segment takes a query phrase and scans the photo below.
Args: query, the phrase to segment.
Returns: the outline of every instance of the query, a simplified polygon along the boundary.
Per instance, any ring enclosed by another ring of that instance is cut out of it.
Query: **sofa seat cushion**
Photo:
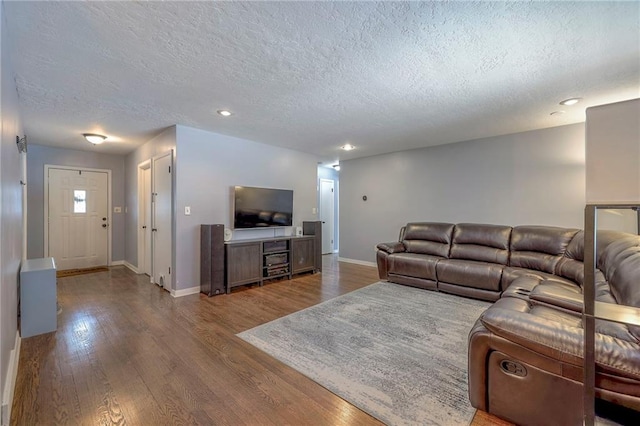
[[[427,279],[435,281],[436,279],[436,264],[442,259],[441,257],[412,253],[396,253],[388,256],[388,273],[392,274],[408,276]]]
[[[529,303],[516,298],[501,298],[481,315],[480,320],[489,331],[514,343],[555,360],[578,366],[582,366],[583,342],[583,330],[580,317],[563,312],[559,310]],[[629,333],[624,325],[618,323],[615,331],[608,326],[604,328],[599,320],[596,325],[596,361],[599,371],[633,379],[640,380],[640,345],[635,337]]]
[[[572,285],[577,285],[573,281],[553,274],[540,271],[517,267],[505,267],[503,271],[501,282],[501,287],[503,291],[507,290],[510,286],[514,284],[517,279],[524,277],[528,277],[536,279],[539,281],[543,280],[556,281]]]
[[[452,259],[444,259],[437,263],[436,271],[437,273],[438,283],[442,282],[446,283],[499,292],[503,266],[491,263],[466,260]]]

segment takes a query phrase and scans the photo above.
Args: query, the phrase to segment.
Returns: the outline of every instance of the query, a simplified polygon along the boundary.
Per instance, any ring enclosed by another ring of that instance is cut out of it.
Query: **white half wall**
[[[125,161],[125,200],[126,204],[125,223],[125,261],[134,266],[138,267],[138,234],[137,230],[138,208],[138,165],[143,162],[150,159],[154,156],[176,149],[176,126],[171,126],[126,156]],[[175,154],[174,152],[174,166],[175,164]],[[174,186],[175,184],[175,173],[174,175]]]
[[[532,224],[582,228],[585,199],[585,156],[584,123],[444,145],[340,162],[340,257],[371,262],[375,261],[375,244],[387,241],[397,241],[400,228],[410,221],[437,221],[454,223],[469,222],[514,225]]]
[[[286,189],[293,189],[294,195],[293,226],[301,226],[303,221],[318,219],[311,209],[317,208],[317,157],[300,152],[178,125],[177,130],[176,189],[176,245],[175,288],[176,292],[199,285],[199,240],[200,224],[223,224],[229,228],[232,223],[233,187],[237,185]],[[233,239],[238,239],[291,234],[291,228],[270,228],[262,230],[235,230]],[[189,206],[192,212],[189,216],[184,214],[185,206]]]

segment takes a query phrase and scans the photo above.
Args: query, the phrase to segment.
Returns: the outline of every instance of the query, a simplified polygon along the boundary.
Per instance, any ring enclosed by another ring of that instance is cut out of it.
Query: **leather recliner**
[[[409,223],[398,242],[378,244],[377,257],[380,278],[399,283],[496,302],[482,314],[469,334],[469,395],[473,406],[519,424],[582,424],[582,369],[583,333],[581,316],[583,304],[582,287],[584,280],[584,234],[580,230],[551,227],[529,226],[514,227],[474,224]],[[640,411],[640,328],[611,322],[596,321],[596,393],[599,398]],[[596,300],[640,308],[640,236],[602,230],[597,237]]]

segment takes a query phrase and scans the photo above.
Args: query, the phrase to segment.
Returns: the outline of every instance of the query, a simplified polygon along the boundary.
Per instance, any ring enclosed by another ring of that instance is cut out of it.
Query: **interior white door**
[[[108,265],[108,226],[108,174],[104,172],[48,168],[48,251],[47,255],[55,258],[56,266],[60,270]]]
[[[142,251],[141,268],[140,272],[151,276],[151,221],[151,194],[152,190],[151,183],[151,168],[150,165],[146,169],[141,169],[142,189],[140,200],[141,206],[140,216],[142,220],[140,228],[141,235]]]
[[[333,253],[334,249],[334,181],[325,179],[320,179],[320,219],[322,222],[322,253],[324,254]]]
[[[170,291],[171,285],[172,234],[172,180],[171,176],[172,152],[152,158],[152,272],[153,282],[161,286]]]

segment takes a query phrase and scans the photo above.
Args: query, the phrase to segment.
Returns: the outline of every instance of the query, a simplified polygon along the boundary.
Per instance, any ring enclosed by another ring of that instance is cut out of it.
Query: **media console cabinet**
[[[299,236],[279,237],[260,239],[229,241],[225,243],[226,275],[226,293],[230,292],[231,288],[242,285],[257,283],[262,286],[265,280],[280,278],[291,279],[292,275],[307,272],[315,272],[320,270],[320,265],[316,265],[316,235],[311,235]]]
[[[234,287],[247,284],[256,284],[263,285],[264,281],[277,278],[291,279],[293,275],[308,272],[320,272],[322,267],[322,223],[318,221],[303,221],[303,236],[285,236],[255,239],[235,240],[224,242],[224,224],[200,224],[200,291],[208,296],[227,293]]]

